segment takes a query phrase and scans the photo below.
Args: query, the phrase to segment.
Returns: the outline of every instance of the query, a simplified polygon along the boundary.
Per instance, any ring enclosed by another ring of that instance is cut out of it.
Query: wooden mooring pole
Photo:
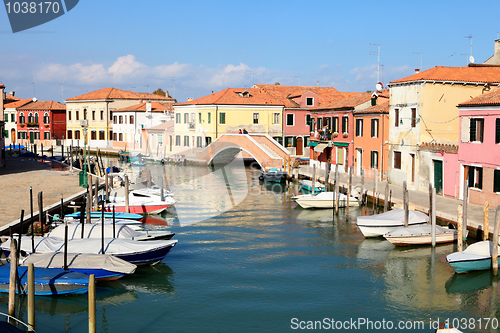
[[[459,252],[462,252],[463,250],[463,209],[462,204],[460,204],[457,209],[458,216],[457,217],[457,247]]]
[[[387,181],[385,189],[384,202],[384,212],[387,212],[389,207],[389,184]]]
[[[15,317],[15,301],[17,282],[17,262],[18,264],[17,255],[17,242],[11,235],[10,254],[11,261],[10,266],[9,288],[8,309],[8,315],[14,317]],[[9,319],[10,324],[16,323],[14,321]]]
[[[432,246],[435,247],[436,245],[436,197],[436,190],[433,186],[431,196],[432,194],[431,207],[431,214],[432,218],[431,225],[431,238]]]
[[[403,192],[404,210],[404,227],[408,227],[409,221],[409,212],[408,195],[407,184],[405,180],[403,183]]]
[[[33,263],[29,263],[28,270],[28,321],[29,331],[35,331],[35,285],[34,280],[35,282],[34,264]]]
[[[483,212],[484,219],[483,228],[483,241],[485,241],[489,239],[489,211],[488,213],[489,205],[489,201],[486,201],[484,205]]]
[[[96,291],[95,276],[96,275],[92,274],[89,276],[88,291],[88,300],[89,316],[88,314],[89,322],[89,333],[96,333]]]
[[[496,207],[495,216],[495,220],[493,236],[492,253],[492,259],[491,257],[492,263],[493,275],[496,276],[498,275],[498,242],[500,231],[500,205]]]

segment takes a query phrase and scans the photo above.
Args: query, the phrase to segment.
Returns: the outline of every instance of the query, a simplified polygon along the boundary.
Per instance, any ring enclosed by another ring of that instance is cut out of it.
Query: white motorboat
[[[298,204],[304,209],[313,208],[333,208],[334,204],[335,192],[322,192],[315,194],[305,194],[296,196],[292,198]],[[346,207],[347,203],[347,196],[339,192],[339,207]],[[355,198],[351,196],[349,199],[349,206],[359,206],[359,201]]]
[[[116,238],[135,240],[137,241],[166,240],[170,239],[176,234],[170,231],[138,231],[126,225],[116,225],[114,233],[112,224],[99,224],[93,223],[91,224],[84,224],[83,229],[84,233],[83,238],[102,238],[103,232],[105,238],[113,238],[113,233]],[[82,225],[80,224],[68,224],[68,239],[77,239],[82,238]],[[59,225],[44,236],[51,237],[65,238],[65,225]]]
[[[404,226],[405,213],[404,209],[396,209],[384,213],[368,216],[358,216],[356,224],[362,232],[364,237],[379,237],[393,230]],[[424,213],[416,211],[409,211],[408,225],[419,225],[427,224],[430,218]]]
[[[422,225],[412,225],[405,228],[405,227],[395,229],[383,235],[386,239],[396,246],[401,246],[424,245],[432,244],[432,226],[428,224],[424,224]],[[447,243],[457,241],[457,229],[451,229],[440,226],[436,226],[436,243]]]

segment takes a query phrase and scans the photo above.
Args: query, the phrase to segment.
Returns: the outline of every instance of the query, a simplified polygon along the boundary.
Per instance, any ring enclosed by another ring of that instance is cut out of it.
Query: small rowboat
[[[379,237],[393,230],[404,226],[404,215],[405,211],[402,209],[395,209],[384,213],[367,216],[358,216],[356,223],[364,237]],[[408,221],[409,225],[427,224],[430,218],[424,213],[416,211],[409,211],[409,216]]]
[[[432,243],[432,226],[427,224],[422,225],[414,225],[395,229],[385,234],[384,237],[389,241],[396,246],[428,245]],[[457,241],[457,229],[451,229],[439,226],[436,226],[436,243],[447,243]]]
[[[446,258],[447,261],[457,274],[466,273],[471,271],[490,270],[492,265],[491,255],[493,244],[491,241],[480,241],[469,246],[462,252],[457,252],[449,254]],[[500,262],[500,255],[499,257],[499,264]]]

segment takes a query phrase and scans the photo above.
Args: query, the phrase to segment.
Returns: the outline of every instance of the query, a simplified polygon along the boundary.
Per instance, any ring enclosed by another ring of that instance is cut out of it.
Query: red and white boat
[[[134,195],[134,191],[132,191],[129,196],[129,213],[142,214],[156,214],[160,213],[177,202],[170,196],[165,196],[163,202],[159,196],[155,195],[141,194],[140,196]],[[114,206],[116,212],[125,212],[125,197],[115,196],[110,196],[109,201],[105,207],[105,211],[112,211]]]

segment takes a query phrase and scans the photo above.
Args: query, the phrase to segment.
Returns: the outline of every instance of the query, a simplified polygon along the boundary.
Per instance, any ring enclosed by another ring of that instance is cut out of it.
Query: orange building
[[[387,177],[389,150],[388,140],[389,134],[389,99],[387,95],[379,94],[377,98],[371,100],[376,104],[362,110],[357,110],[353,112],[355,129],[354,134],[354,147],[355,151],[354,158],[355,175],[361,176],[361,170],[363,170],[365,178],[372,179],[377,170],[377,179],[386,179]]]

